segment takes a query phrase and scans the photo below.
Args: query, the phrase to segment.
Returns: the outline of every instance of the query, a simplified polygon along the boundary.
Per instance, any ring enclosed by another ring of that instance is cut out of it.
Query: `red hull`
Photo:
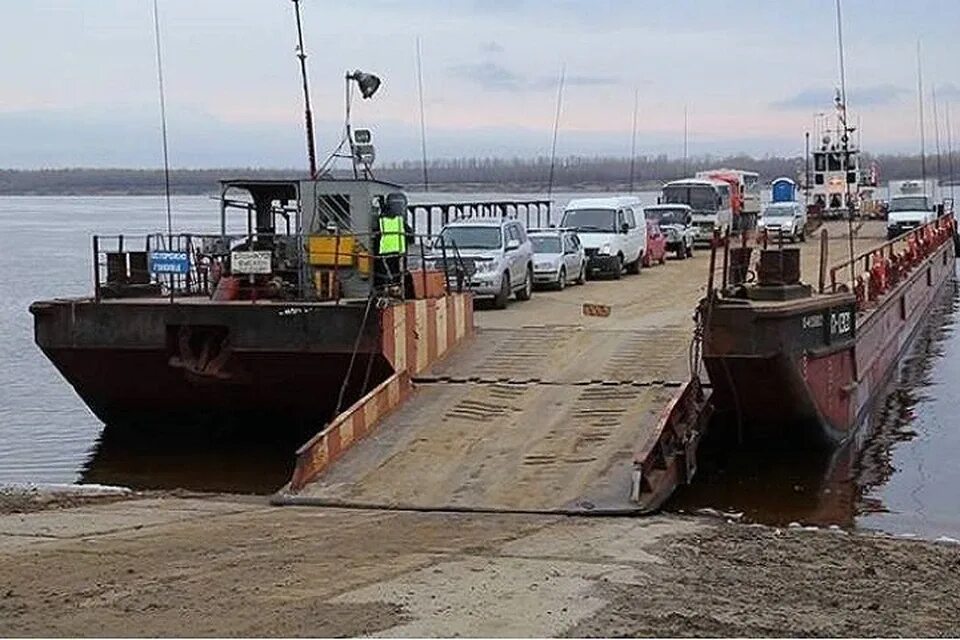
[[[720,428],[729,429],[731,437],[833,446],[849,439],[886,384],[898,361],[922,326],[929,320],[930,310],[955,272],[954,243],[945,241],[869,310],[857,313],[853,294],[818,295],[788,302],[768,303],[719,300],[710,311],[711,317],[705,330],[704,361],[714,389],[713,401],[718,410],[730,417]]]

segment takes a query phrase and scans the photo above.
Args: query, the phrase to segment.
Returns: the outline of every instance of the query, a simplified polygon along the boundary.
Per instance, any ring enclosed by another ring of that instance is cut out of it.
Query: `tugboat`
[[[846,108],[838,91],[835,98],[835,114],[833,118],[826,114],[818,119],[815,134],[819,145],[812,151],[813,171],[809,177],[812,184],[804,184],[810,199],[810,214],[823,219],[843,219],[852,208],[854,216],[872,216],[876,206],[872,198],[878,185],[878,171],[875,163],[866,169],[861,166],[861,151],[858,140],[853,139],[852,135],[858,128],[847,125]]]

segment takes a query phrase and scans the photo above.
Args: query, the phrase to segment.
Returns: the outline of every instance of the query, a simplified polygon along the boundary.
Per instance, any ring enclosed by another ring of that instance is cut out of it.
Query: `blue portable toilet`
[[[772,192],[772,202],[792,202],[796,200],[796,190],[797,186],[795,182],[788,178],[783,177],[773,180],[771,184]]]

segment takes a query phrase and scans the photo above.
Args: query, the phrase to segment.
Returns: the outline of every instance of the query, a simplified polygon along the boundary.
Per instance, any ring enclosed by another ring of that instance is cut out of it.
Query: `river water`
[[[89,294],[92,284],[92,252],[90,238],[93,234],[145,234],[164,227],[164,203],[160,197],[0,197],[0,406],[0,484],[95,482],[145,488],[179,488],[267,493],[288,479],[297,442],[264,441],[227,446],[217,438],[186,443],[163,441],[118,441],[92,414],[33,343],[32,318],[26,309],[34,299]],[[933,539],[944,536],[960,539],[959,465],[955,461],[960,452],[960,336],[956,330],[960,296],[952,285],[943,302],[943,311],[917,341],[867,427],[874,436],[862,451],[842,452],[819,462],[705,449],[695,485],[682,490],[667,508],[686,512],[709,508],[762,522],[853,525]],[[174,197],[173,206],[176,229],[207,233],[217,224],[217,201],[204,197]],[[505,194],[443,195],[429,200],[478,200],[510,197]],[[561,206],[574,194],[553,194]],[[655,200],[654,194],[640,194],[646,203]]]

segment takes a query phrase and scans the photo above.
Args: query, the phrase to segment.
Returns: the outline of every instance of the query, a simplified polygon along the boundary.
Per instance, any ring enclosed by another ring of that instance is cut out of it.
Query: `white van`
[[[905,233],[935,220],[937,216],[936,207],[926,195],[895,195],[890,198],[887,219],[887,238],[891,240]]]
[[[619,279],[625,270],[630,273],[638,273],[646,250],[646,221],[640,199],[635,197],[610,197],[571,200],[567,205],[560,223],[561,227],[576,231],[585,249],[587,260],[588,275],[609,275]]]

